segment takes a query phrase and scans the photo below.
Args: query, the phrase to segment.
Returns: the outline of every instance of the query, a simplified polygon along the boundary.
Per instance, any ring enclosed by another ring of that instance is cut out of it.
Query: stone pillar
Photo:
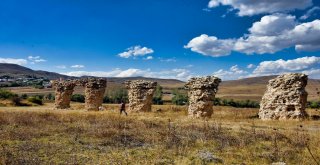
[[[302,119],[308,116],[305,110],[307,102],[307,98],[308,94],[305,90],[306,84],[307,86],[308,76],[304,74],[294,73],[289,74],[285,74],[279,76],[274,79],[270,80],[265,93],[260,104],[259,118],[263,120],[274,120],[297,119]]]
[[[208,117],[210,118],[213,112],[213,101],[217,92],[221,79],[213,76],[208,76],[206,77],[192,78],[186,83],[185,87],[188,91],[189,100],[189,104],[188,113],[189,117],[198,118],[204,118]]]
[[[129,106],[129,112],[150,112],[154,93],[156,89],[157,83],[158,82],[153,82],[141,80],[137,80],[133,81],[126,81],[125,83],[127,90],[128,88]]]
[[[70,108],[70,103],[73,92],[76,85],[76,84],[74,81],[70,80],[65,80],[67,81],[61,80],[52,80],[51,83],[53,87],[55,90],[55,109],[66,109]]]
[[[85,88],[85,109],[89,111],[99,111],[99,107],[102,106],[104,96],[107,84],[107,82],[105,79],[89,78],[90,79],[82,80],[81,79],[81,83]]]

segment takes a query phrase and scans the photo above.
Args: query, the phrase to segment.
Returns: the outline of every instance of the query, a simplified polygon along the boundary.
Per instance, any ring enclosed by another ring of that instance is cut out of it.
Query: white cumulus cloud
[[[310,56],[312,57],[303,57],[290,60],[285,60],[281,59],[273,61],[264,61],[259,64],[250,76],[260,76],[271,75],[275,75],[293,72],[300,72],[308,74],[309,73],[311,77],[314,77],[315,73],[317,73],[316,71],[320,69],[320,57]]]
[[[317,14],[317,10],[318,12],[320,9],[320,7],[316,6],[308,10],[305,14],[300,17],[300,19],[304,20],[307,19],[312,16]]]
[[[0,56],[0,63],[7,63],[21,65],[25,65],[29,62],[25,59],[21,59],[7,58],[1,58]]]
[[[159,62],[177,62],[177,59],[175,57],[171,58],[166,58],[168,59],[160,58],[161,57],[157,58],[161,61]]]
[[[302,73],[309,75],[310,78],[319,79],[320,79],[320,69],[312,69],[308,70],[302,71]]]
[[[153,58],[153,56],[147,56],[147,57],[143,59],[145,60],[152,60]]]
[[[42,62],[46,62],[46,60],[41,58],[40,56],[28,56],[28,59],[32,65],[33,64]]]
[[[235,65],[231,67],[230,66],[229,70],[225,70],[221,69],[213,73],[213,75],[218,77],[222,79],[223,80],[232,80],[242,78],[247,76],[248,74],[248,72],[239,68],[238,65]]]
[[[249,69],[251,69],[255,67],[255,65],[253,64],[248,64],[247,67]]]
[[[59,65],[57,66],[56,67],[56,68],[60,69],[64,69],[68,68],[64,65]]]
[[[213,36],[209,36],[205,34],[203,34],[198,37],[193,38],[184,48],[189,48],[193,51],[204,55],[216,57],[225,56],[230,54],[233,48],[234,44],[234,40],[230,39],[224,40],[219,40],[217,37]]]
[[[246,67],[249,69],[256,68],[252,70],[254,71],[247,71],[242,69],[237,66],[239,65],[235,65],[226,70],[225,69],[221,69],[213,73],[213,75],[219,77],[224,80],[231,80],[244,78],[249,77],[256,77],[274,75],[279,75],[289,73],[303,73],[309,75],[309,78],[318,79],[320,79],[320,57],[312,56],[309,57],[302,57],[294,59],[285,60],[281,59],[272,61],[263,61],[258,64],[255,66],[254,64],[250,64]]]
[[[260,21],[253,23],[252,27],[250,28],[249,29],[249,30],[252,35],[261,36],[270,36],[279,35],[285,32],[294,28],[296,24],[295,20],[295,16],[283,14],[272,14],[274,15],[270,15],[262,17]]]
[[[312,0],[210,0],[208,6],[210,8],[214,8],[220,6],[220,5],[229,6],[234,10],[237,10],[239,16],[250,16],[260,14],[268,14],[280,12],[285,12],[292,11],[298,9],[305,9],[310,6],[312,5]]]
[[[193,51],[205,55],[215,57],[230,55],[231,51],[235,51],[247,54],[257,54],[274,53],[290,47],[295,47],[296,51],[313,51],[320,50],[320,20],[316,19],[316,20],[310,22],[302,23],[297,22],[295,17],[291,15],[283,14],[273,14],[262,17],[260,21],[253,23],[252,27],[248,29],[250,33],[243,36],[237,39],[219,39],[214,36],[210,36],[203,34],[191,40],[185,48],[189,48]]]
[[[76,64],[78,65],[73,65],[69,67],[73,68],[77,68],[78,69],[86,67],[83,65]]]
[[[135,46],[134,46],[127,49],[127,51],[120,53],[118,55],[123,58],[127,58],[141,56],[145,56],[145,55],[154,53],[154,50],[150,48],[144,47],[142,47],[139,45]]]
[[[185,81],[186,80],[192,77],[192,73],[189,70],[185,69],[173,69],[169,70],[153,71],[150,69],[144,69],[146,70],[134,68],[125,69],[125,70],[117,68],[111,71],[75,71],[60,73],[65,75],[78,77],[85,76],[107,77],[136,77],[140,76],[145,77],[159,78],[170,79],[177,79]]]

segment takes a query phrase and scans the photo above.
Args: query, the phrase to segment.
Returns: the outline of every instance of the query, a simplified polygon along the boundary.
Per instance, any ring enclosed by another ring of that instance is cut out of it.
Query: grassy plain
[[[88,112],[83,110],[83,104],[73,103],[72,110],[52,110],[52,104],[48,102],[45,106],[22,107],[0,107],[0,164],[248,164],[269,164],[280,161],[289,164],[301,164],[312,165],[320,162],[320,120],[292,121],[260,121],[257,116],[258,109],[240,109],[228,107],[214,107],[214,114],[212,118],[207,120],[191,119],[187,117],[187,107],[167,105],[153,106],[153,111],[148,113],[137,113],[126,116],[118,114],[118,105],[104,105],[106,110],[99,112]],[[308,110],[309,115],[320,115],[320,111]]]
[[[247,99],[255,101],[260,101],[266,89],[267,82],[272,77],[254,77],[256,78],[243,79],[239,80],[227,81],[223,81],[219,87],[218,93],[217,93],[216,97],[227,99],[242,100],[247,100]],[[11,88],[6,88],[11,91],[18,94],[26,94],[30,95],[41,94],[45,95],[50,93],[54,93],[53,89],[36,89],[32,87],[13,87]],[[309,80],[308,84],[306,88],[307,92],[309,93],[308,97],[308,101],[314,101],[319,99],[316,89],[320,87],[320,80]],[[164,89],[164,92],[171,93],[173,89],[179,88],[183,88],[185,82],[168,81],[168,82],[164,80],[159,83]],[[115,89],[120,87],[124,88],[123,84],[119,82],[108,82],[107,88],[106,92],[111,91]],[[83,94],[85,90],[81,87],[76,87],[74,93],[79,94]],[[170,101],[173,95],[168,94],[164,94],[164,100]]]

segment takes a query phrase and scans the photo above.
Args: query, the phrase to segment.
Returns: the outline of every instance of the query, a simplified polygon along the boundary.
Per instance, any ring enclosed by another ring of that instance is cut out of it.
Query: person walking
[[[122,100],[120,107],[120,115],[123,113],[121,112],[125,113],[126,117],[127,115],[127,113],[125,108],[126,106],[125,101]]]

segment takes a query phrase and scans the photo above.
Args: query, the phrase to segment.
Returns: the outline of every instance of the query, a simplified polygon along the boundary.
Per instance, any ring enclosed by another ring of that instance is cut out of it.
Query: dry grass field
[[[217,97],[228,99],[243,100],[250,99],[248,100],[260,101],[266,89],[266,85],[267,85],[269,80],[276,77],[277,76],[265,76],[261,77],[255,77],[236,80],[227,81],[223,81],[219,87],[219,90],[217,94]],[[317,91],[316,89],[320,87],[320,80],[313,79],[309,79],[308,84],[306,87],[306,91],[308,92],[308,100],[310,101],[314,101],[318,99]]]
[[[308,165],[319,164],[320,158],[320,120],[292,121],[260,121],[257,117],[257,109],[239,109],[228,107],[214,107],[214,115],[210,120],[191,119],[187,118],[187,107],[166,105],[160,106],[153,106],[153,111],[149,113],[139,113],[120,116],[118,112],[118,105],[104,105],[107,110],[100,112],[88,112],[83,110],[83,104],[72,103],[72,110],[52,110],[52,104],[48,103],[44,106],[24,107],[0,107],[0,164],[229,164],[270,164],[274,162],[284,162],[288,164],[303,164]],[[309,115],[320,115],[319,111],[308,110]]]
[[[223,81],[219,87],[218,92],[216,96],[217,97],[225,99],[244,100],[260,101],[266,89],[266,85],[270,79],[276,76],[266,76],[264,77],[257,77],[237,80],[227,81]],[[15,93],[20,94],[26,94],[30,95],[39,94],[43,94],[54,93],[53,89],[36,89],[32,87],[12,87],[7,89]],[[309,95],[308,96],[308,101],[314,101],[318,99],[317,93],[316,89],[320,87],[320,80],[309,79],[306,89]],[[163,92],[172,92],[172,89],[183,88],[185,83],[177,81],[171,80],[161,80],[161,82],[159,78],[158,82],[163,88]],[[113,90],[116,88],[124,88],[124,86],[121,81],[112,80],[114,81],[108,81],[107,89],[106,92]],[[81,87],[76,87],[74,93],[79,94],[83,94],[85,90]],[[171,94],[165,94],[163,99],[169,101],[171,100],[172,96]]]

